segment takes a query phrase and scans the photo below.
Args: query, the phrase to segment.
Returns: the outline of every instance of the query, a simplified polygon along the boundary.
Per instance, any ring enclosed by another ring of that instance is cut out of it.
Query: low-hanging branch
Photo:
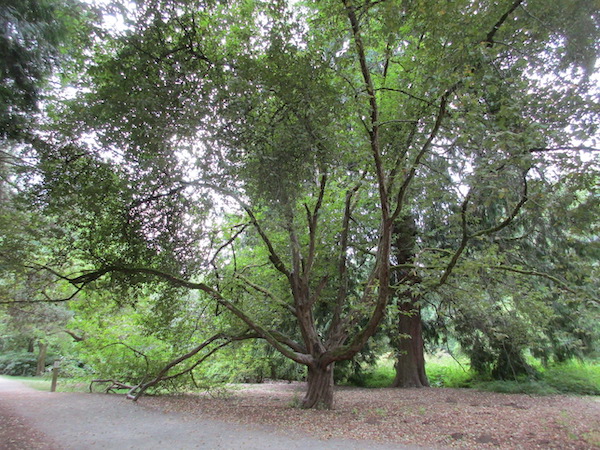
[[[249,326],[253,330],[255,331],[278,351],[290,359],[301,364],[308,364],[312,361],[310,355],[305,354],[289,349],[287,345],[277,338],[277,333],[266,329],[257,323],[223,296],[215,289],[204,283],[185,280],[166,272],[149,268],[137,268],[114,266],[108,266],[93,272],[88,272],[78,277],[73,278],[69,280],[74,286],[81,286],[96,280],[103,276],[112,272],[116,272],[126,274],[144,274],[151,275],[169,282],[174,285],[190,289],[203,291],[219,304],[223,306]]]
[[[212,336],[185,354],[178,357],[172,360],[161,369],[156,376],[147,382],[132,387],[126,397],[136,402],[142,394],[148,389],[156,385],[161,382],[176,378],[190,372],[195,368],[220,349],[228,345],[233,342],[248,339],[261,337],[255,333],[246,332],[239,335],[230,336],[224,333],[218,333]],[[223,339],[225,341],[211,350],[205,355],[189,367],[175,374],[167,375],[170,370],[181,363],[190,359],[208,346],[219,339]]]

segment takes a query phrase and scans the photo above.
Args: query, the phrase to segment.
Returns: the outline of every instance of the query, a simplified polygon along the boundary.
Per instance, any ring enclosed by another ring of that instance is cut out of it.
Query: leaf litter
[[[196,417],[265,427],[274,432],[300,436],[305,434],[322,439],[340,438],[448,448],[555,449],[589,449],[600,448],[600,402],[598,398],[557,395],[551,396],[533,396],[522,394],[503,394],[464,389],[432,388],[412,389],[336,387],[334,410],[304,410],[297,407],[305,389],[305,383],[267,382],[259,384],[237,385],[225,395],[213,396],[206,393],[169,396],[143,397],[139,402],[147,408],[180,413],[192,421]]]

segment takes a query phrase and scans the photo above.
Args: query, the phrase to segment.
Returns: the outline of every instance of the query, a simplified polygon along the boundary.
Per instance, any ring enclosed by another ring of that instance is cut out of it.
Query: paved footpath
[[[346,450],[363,449],[375,450],[392,449],[417,449],[417,447],[403,447],[364,441],[338,440],[319,440],[301,436],[287,436],[270,432],[267,428],[253,427],[205,419],[189,418],[177,413],[165,413],[148,409],[119,395],[76,393],[53,393],[34,390],[17,381],[0,377],[0,444],[0,450],[36,449],[75,450],[102,449],[165,449],[169,450],[184,449],[282,449],[286,450],[301,449],[342,449]],[[3,435],[6,442],[1,442]]]

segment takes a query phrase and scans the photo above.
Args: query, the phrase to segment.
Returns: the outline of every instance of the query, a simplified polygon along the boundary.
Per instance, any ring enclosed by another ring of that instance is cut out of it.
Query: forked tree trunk
[[[398,331],[401,336],[398,343],[397,350],[398,354],[395,367],[396,375],[392,387],[428,387],[429,385],[425,370],[424,345],[422,334],[422,326],[420,308],[412,303],[404,303],[400,305],[400,311],[398,323]]]
[[[318,365],[312,366],[308,366],[307,391],[302,402],[302,408],[333,409],[334,373],[334,362],[323,368]]]

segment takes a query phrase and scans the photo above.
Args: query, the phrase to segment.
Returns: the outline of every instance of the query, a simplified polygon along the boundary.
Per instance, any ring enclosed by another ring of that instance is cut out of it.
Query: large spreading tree
[[[419,311],[428,295],[447,295],[451,287],[477,289],[473,275],[496,270],[541,278],[581,299],[580,280],[570,280],[523,265],[534,258],[518,258],[524,246],[499,244],[537,235],[530,223],[546,187],[580,170],[575,162],[585,154],[591,171],[599,112],[594,77],[600,15],[593,2],[566,0],[454,1],[371,1],[335,0],[298,3],[249,1],[160,1],[138,2],[119,32],[96,48],[79,97],[54,108],[54,120],[38,149],[39,177],[34,178],[36,202],[66,230],[60,247],[69,249],[80,273],[55,275],[76,289],[121,287],[120,294],[134,296],[133,287],[141,283],[158,289],[166,283],[201,293],[231,314],[239,332],[224,339],[262,338],[286,357],[308,368],[308,386],[303,407],[332,407],[334,363],[353,358],[377,330],[391,303],[400,311],[399,334],[413,338],[400,352],[398,385],[425,385]],[[556,214],[551,203],[541,206],[545,218]],[[166,366],[163,376],[186,357]],[[456,282],[458,275],[472,278],[463,284]]]

